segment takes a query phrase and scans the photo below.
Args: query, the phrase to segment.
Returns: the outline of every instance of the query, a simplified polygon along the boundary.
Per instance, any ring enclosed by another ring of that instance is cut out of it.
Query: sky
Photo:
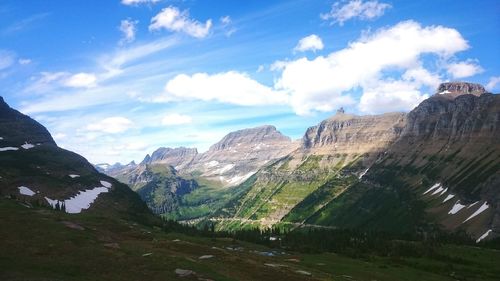
[[[45,125],[61,147],[77,152],[93,163],[136,162],[159,147],[196,147],[201,153],[231,131],[269,124],[294,139],[301,138],[306,129],[333,115],[340,106],[351,114],[375,114],[397,111],[407,112],[434,93],[439,83],[449,81],[468,81],[482,84],[491,92],[500,93],[500,2],[496,0],[460,1],[455,0],[401,1],[371,0],[213,1],[191,0],[50,0],[1,0],[0,5],[0,94],[10,105]]]

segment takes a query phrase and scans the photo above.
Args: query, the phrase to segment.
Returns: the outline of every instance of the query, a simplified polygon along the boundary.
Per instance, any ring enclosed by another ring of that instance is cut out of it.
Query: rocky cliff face
[[[235,186],[247,179],[260,168],[271,161],[282,157],[288,154],[297,147],[297,143],[292,141],[287,137],[283,135],[273,126],[263,126],[255,128],[247,129],[232,132],[225,136],[222,140],[210,147],[208,151],[197,156],[185,170],[193,172],[196,171],[201,172],[201,176],[213,181],[218,181],[224,186]]]
[[[187,148],[183,147],[175,148],[164,148],[162,147],[153,152],[150,157],[148,154],[140,164],[163,164],[173,166],[176,170],[181,170],[191,163],[198,153],[197,148]]]
[[[442,95],[449,98],[454,98],[463,95],[469,94],[479,96],[486,92],[483,86],[479,84],[463,82],[449,82],[440,84],[437,90],[437,95]]]

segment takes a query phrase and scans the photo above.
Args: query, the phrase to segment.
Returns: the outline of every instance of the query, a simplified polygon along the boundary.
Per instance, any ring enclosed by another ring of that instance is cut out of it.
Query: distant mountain
[[[117,215],[121,217],[130,217],[149,216],[150,212],[140,198],[125,185],[106,175],[97,172],[94,168],[86,159],[75,153],[59,148],[45,127],[29,117],[9,107],[0,96],[0,195],[18,199],[28,205],[41,205],[63,208],[69,213],[89,212],[107,215]]]
[[[179,219],[194,218],[210,214],[232,197],[232,193],[238,193],[238,190],[225,190],[225,188],[238,186],[265,165],[288,154],[296,148],[298,143],[283,135],[273,126],[263,126],[254,128],[245,129],[229,133],[206,152],[200,153],[194,148],[159,148],[149,155],[138,165],[96,165],[96,169],[102,168],[105,173],[131,186],[132,189],[138,192],[152,210],[156,213]],[[193,191],[199,188],[198,194],[187,195]],[[202,199],[191,200],[190,196]],[[184,190],[187,192],[177,192],[177,190]]]

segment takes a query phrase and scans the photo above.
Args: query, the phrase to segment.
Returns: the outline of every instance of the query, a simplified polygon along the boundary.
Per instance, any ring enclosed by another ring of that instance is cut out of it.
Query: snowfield
[[[441,186],[441,184],[439,183],[437,183],[435,184],[428,189],[428,190],[423,193],[424,196],[426,194],[437,188],[440,188]]]
[[[0,147],[0,152],[3,151],[15,151],[19,149],[20,148],[14,147]]]
[[[480,214],[484,211],[489,208],[489,206],[486,201],[485,203],[484,201],[483,205],[482,205],[470,216],[464,221],[462,222],[464,223]]]
[[[20,186],[19,188],[18,186],[19,192],[20,194],[28,196],[32,196],[36,194],[36,193],[29,188],[25,186]]]
[[[70,174],[69,177],[74,178],[80,177],[80,175],[74,174]]]
[[[68,213],[79,213],[83,210],[89,208],[92,203],[96,200],[99,194],[108,192],[110,190],[105,187],[95,187],[97,188],[78,192],[80,193],[71,198],[64,201],[67,214]]]
[[[26,143],[20,146],[24,149],[30,149],[36,146],[33,146],[35,145],[25,142]]]
[[[455,214],[459,211],[465,207],[467,206],[465,205],[463,205],[458,202],[460,202],[458,199],[457,201],[449,212],[448,214]]]
[[[100,181],[100,182],[103,187],[109,188],[113,185],[112,184],[106,181]]]
[[[478,243],[482,240],[486,238],[492,231],[490,228],[489,230],[488,230],[476,240],[476,243]]]

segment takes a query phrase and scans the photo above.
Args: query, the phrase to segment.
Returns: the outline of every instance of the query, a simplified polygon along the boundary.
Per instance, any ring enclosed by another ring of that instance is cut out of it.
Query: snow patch
[[[358,178],[360,179],[368,172],[369,168],[368,168],[360,174]]]
[[[462,223],[464,223],[478,215],[490,207],[489,206],[487,203],[488,202],[484,202],[482,206],[480,207],[470,216]]]
[[[446,90],[444,91],[443,91],[437,94],[439,94],[439,95],[451,93],[450,91]]]
[[[83,210],[89,208],[92,203],[96,200],[99,194],[108,192],[110,190],[105,187],[97,187],[89,190],[81,191],[75,196],[70,198],[71,199],[64,200],[66,211],[68,213],[79,213]]]
[[[452,208],[448,213],[449,214],[453,214],[451,215],[455,214],[463,208],[467,206],[465,205],[463,205],[459,203],[460,201],[461,200],[457,200],[457,201]]]
[[[207,163],[205,163],[205,166],[209,168],[212,168],[220,164],[218,163],[220,162],[213,160]]]
[[[248,173],[243,175],[237,176],[235,176],[229,179],[228,182],[231,184],[238,184],[244,181],[249,178],[249,177],[255,173],[256,172],[250,172]]]
[[[3,140],[3,137],[0,137],[0,140]]]
[[[478,243],[482,240],[486,238],[492,231],[490,228],[489,230],[488,230],[476,240],[476,243]]]
[[[439,193],[442,193],[445,189],[441,187],[437,188],[431,195],[435,195]]]
[[[74,178],[80,177],[80,175],[74,174],[70,174],[69,177]]]
[[[28,150],[26,149],[30,149],[36,146],[33,146],[35,145],[25,142],[25,144],[21,145],[22,148]]]
[[[424,195],[435,189],[440,187],[442,185],[439,183],[437,183],[435,184],[428,189],[428,190],[423,193],[423,195]]]
[[[234,168],[235,165],[233,164],[228,164],[226,165],[220,169],[215,172],[217,174],[222,174]]]
[[[36,193],[29,188],[24,186],[20,186],[19,188],[18,186],[19,192],[19,193],[23,195],[32,196],[36,194]]]
[[[0,152],[3,151],[15,151],[19,149],[16,147],[0,147]]]
[[[444,203],[451,199],[455,196],[454,194],[450,194],[443,200],[443,204]]]
[[[107,188],[109,188],[113,185],[112,184],[106,181],[100,181],[101,185]]]
[[[472,207],[481,201],[477,201],[467,206],[467,208],[471,208]]]

